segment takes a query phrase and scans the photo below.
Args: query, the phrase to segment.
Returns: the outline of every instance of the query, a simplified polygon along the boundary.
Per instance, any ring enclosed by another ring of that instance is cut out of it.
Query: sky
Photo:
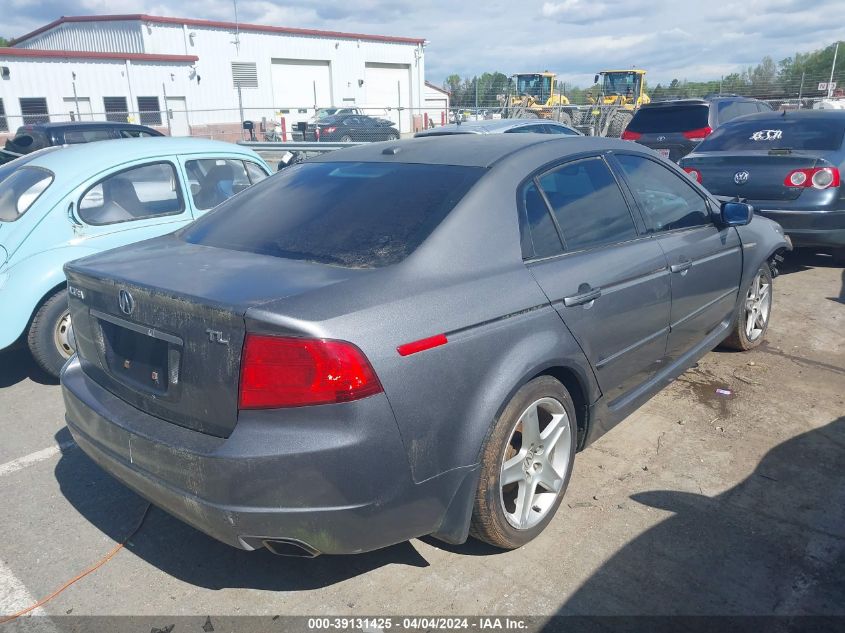
[[[426,38],[426,79],[440,85],[451,72],[466,76],[497,70],[508,74],[549,70],[557,72],[564,81],[583,86],[591,85],[593,73],[601,69],[639,67],[647,70],[650,86],[676,79],[711,80],[756,64],[767,54],[777,61],[798,52],[813,51],[845,37],[845,21],[831,18],[841,13],[842,0],[709,0],[510,0],[237,0],[240,22]],[[182,2],[159,0],[0,0],[0,35],[14,38],[64,15],[135,13],[234,21],[233,0],[209,0]]]

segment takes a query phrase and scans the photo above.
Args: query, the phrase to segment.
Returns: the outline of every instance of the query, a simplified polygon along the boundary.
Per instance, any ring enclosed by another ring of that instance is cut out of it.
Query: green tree
[[[0,47],[7,47],[9,43],[9,41],[7,38],[1,37],[0,38]]]

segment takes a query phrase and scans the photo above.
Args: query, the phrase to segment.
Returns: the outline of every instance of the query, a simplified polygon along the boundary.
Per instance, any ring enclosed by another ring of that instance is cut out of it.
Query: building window
[[[138,107],[140,115],[140,123],[147,125],[162,125],[162,120],[158,97],[138,97]]]
[[[42,123],[48,123],[50,119],[46,102],[46,98],[20,98],[20,106],[24,125]]]
[[[232,62],[231,65],[233,84],[235,88],[239,87],[244,88],[258,88],[257,69],[257,65],[253,62]]]
[[[0,132],[4,132],[8,131],[8,126],[5,109],[4,103],[1,97],[0,99]]]
[[[103,97],[104,106],[104,110],[106,114],[106,120],[116,122],[127,122],[128,116],[128,112],[127,99],[124,97]]]

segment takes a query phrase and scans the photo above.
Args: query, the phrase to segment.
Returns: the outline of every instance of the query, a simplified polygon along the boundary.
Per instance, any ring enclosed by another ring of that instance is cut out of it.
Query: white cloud
[[[614,67],[644,67],[649,73],[649,84],[680,79],[710,79],[757,64],[765,54],[777,59],[823,47],[837,39],[845,39],[845,22],[829,17],[838,15],[842,0],[817,0],[809,6],[805,0],[719,0],[714,2],[663,0],[524,0],[520,3],[504,0],[238,0],[239,18],[246,22],[428,38],[426,54],[427,76],[437,84],[453,71],[464,76],[495,70],[510,73],[549,69],[558,72],[565,81],[588,84],[597,70]],[[145,13],[233,20],[232,0],[205,0],[199,5],[174,3],[168,0],[4,0],[12,8],[4,11],[0,35],[17,36],[64,15],[95,13]]]

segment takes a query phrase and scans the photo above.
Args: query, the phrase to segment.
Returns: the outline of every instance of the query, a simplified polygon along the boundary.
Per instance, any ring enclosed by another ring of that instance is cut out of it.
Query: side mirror
[[[594,84],[598,84],[599,80],[599,74],[596,74],[594,77]]]
[[[720,223],[724,226],[743,226],[749,224],[753,217],[754,209],[752,205],[744,203],[730,201],[721,203],[720,218]]]

